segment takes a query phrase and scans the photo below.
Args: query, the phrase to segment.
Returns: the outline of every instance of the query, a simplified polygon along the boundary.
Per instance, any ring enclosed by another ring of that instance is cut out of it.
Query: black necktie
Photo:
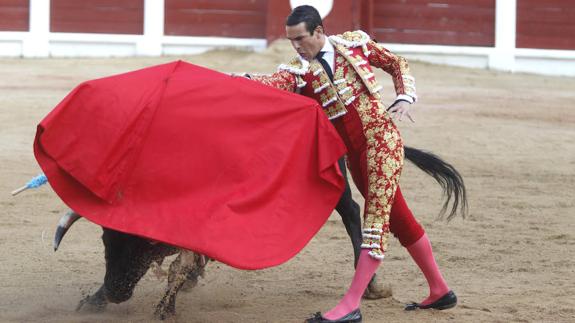
[[[323,57],[323,55],[327,52],[321,51],[316,55],[316,59],[320,62],[324,69],[327,73],[331,81],[333,81],[333,73],[331,69],[331,68],[327,62]]]

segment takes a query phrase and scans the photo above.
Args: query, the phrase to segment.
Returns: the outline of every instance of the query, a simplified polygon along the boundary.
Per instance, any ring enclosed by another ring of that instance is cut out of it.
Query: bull
[[[203,275],[209,259],[203,255],[133,235],[116,231],[108,228],[103,228],[102,238],[105,250],[105,261],[106,271],[103,284],[95,293],[86,297],[79,302],[76,310],[103,311],[109,303],[122,303],[131,298],[136,285],[153,263],[161,264],[165,257],[178,254],[175,260],[170,264],[168,272],[168,283],[165,293],[155,309],[154,316],[162,320],[174,315],[176,311],[175,303],[177,294],[186,283],[192,287],[196,285],[199,278]],[[405,158],[436,180],[442,188],[446,197],[440,215],[446,212],[451,200],[452,207],[447,219],[451,220],[459,208],[463,217],[467,210],[466,189],[462,178],[455,168],[434,154],[405,146]],[[342,219],[353,246],[356,260],[359,253],[362,238],[361,233],[361,221],[359,213],[359,207],[351,197],[351,192],[346,178],[346,188],[336,208]],[[60,220],[54,239],[54,247],[56,251],[65,234],[74,222],[82,216],[70,210]],[[340,169],[345,175],[345,165],[340,160]]]
[[[154,314],[157,318],[162,320],[175,314],[176,295],[185,283],[192,289],[197,283],[199,277],[203,275],[208,258],[199,254],[162,243],[158,243],[141,237],[121,232],[104,227],[102,237],[105,251],[105,264],[106,270],[103,283],[94,294],[87,296],[78,303],[76,311],[100,312],[104,310],[109,303],[119,304],[131,298],[136,285],[154,263],[161,265],[165,257],[179,254],[170,265],[168,271],[168,282],[166,290],[161,300],[157,305]],[[60,219],[56,232],[53,244],[55,252],[68,229],[82,216],[73,211],[69,211]]]

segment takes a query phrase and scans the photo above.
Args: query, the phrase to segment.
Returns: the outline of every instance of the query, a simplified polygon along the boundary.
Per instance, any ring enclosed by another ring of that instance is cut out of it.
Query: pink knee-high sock
[[[430,293],[428,297],[419,304],[427,305],[437,300],[448,292],[449,292],[449,288],[440,271],[434,257],[430,241],[426,233],[421,238],[411,245],[406,248],[416,263],[423,273],[428,283]]]
[[[375,259],[369,255],[369,249],[362,249],[359,258],[358,262],[352,282],[348,290],[337,306],[324,314],[323,315],[324,318],[332,320],[338,319],[353,311],[359,307],[362,296],[373,275],[382,261]]]

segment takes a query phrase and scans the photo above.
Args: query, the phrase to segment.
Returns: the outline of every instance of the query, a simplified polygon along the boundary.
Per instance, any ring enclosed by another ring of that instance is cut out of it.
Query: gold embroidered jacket
[[[376,79],[371,66],[381,68],[392,76],[398,100],[402,99],[413,103],[416,99],[414,79],[410,76],[406,61],[401,57],[393,54],[373,41],[362,30],[329,37],[328,39],[334,47],[335,53],[334,80],[330,80],[328,75],[319,61],[315,59],[308,61],[298,57],[285,65],[280,65],[279,71],[271,75],[251,77],[256,81],[289,91],[298,92],[319,102],[330,119],[336,118],[347,113],[348,109],[356,112],[360,122],[356,124],[355,118],[348,118],[346,129],[360,129],[362,136],[350,136],[349,152],[353,160],[362,164],[350,168],[354,177],[367,176],[363,179],[365,187],[358,187],[366,199],[363,227],[363,239],[362,248],[371,249],[369,254],[378,259],[382,259],[387,246],[389,231],[389,218],[403,163],[403,144],[398,130],[383,106],[379,92],[381,88]],[[365,160],[359,158],[363,153],[361,149],[365,149]],[[361,168],[367,170],[365,175],[359,174]]]
[[[332,119],[347,113],[346,107],[358,99],[360,95],[367,93],[380,100],[379,92],[382,88],[378,83],[372,70],[372,66],[382,69],[392,76],[393,81],[398,100],[404,100],[412,103],[417,100],[414,78],[409,74],[409,66],[403,57],[395,55],[369,38],[370,37],[361,30],[328,37],[328,39],[334,47],[335,53],[334,80],[331,81],[320,63],[315,59],[310,62],[300,57],[295,58],[287,64],[280,65],[277,72],[271,75],[251,77],[259,82],[285,90],[296,92],[315,99],[321,104],[328,117]]]

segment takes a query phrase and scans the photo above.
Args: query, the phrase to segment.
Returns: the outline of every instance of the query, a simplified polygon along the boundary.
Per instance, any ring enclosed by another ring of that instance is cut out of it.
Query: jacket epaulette
[[[329,36],[330,41],[335,44],[348,48],[352,48],[361,47],[365,56],[368,57],[370,53],[367,47],[367,43],[371,40],[368,34],[359,29],[355,31],[349,31],[339,35],[335,35]]]
[[[360,30],[355,31],[349,31],[342,34],[329,36],[329,38],[335,42],[335,43],[340,44],[346,47],[351,48],[358,47],[366,45],[370,38],[366,33]]]
[[[300,76],[304,75],[308,72],[309,68],[309,62],[300,58],[301,57],[294,57],[290,62],[286,64],[282,64],[278,66],[278,71],[287,71],[293,74],[300,75]]]

